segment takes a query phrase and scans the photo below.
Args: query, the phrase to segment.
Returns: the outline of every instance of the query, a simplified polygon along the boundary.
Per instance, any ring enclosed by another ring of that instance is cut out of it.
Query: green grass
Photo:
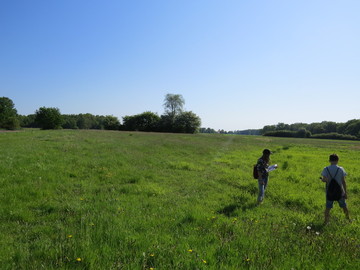
[[[0,133],[0,216],[1,220],[0,251],[0,269],[235,269],[360,269],[359,209],[360,178],[358,174],[360,142],[219,135],[198,135],[135,133],[103,131],[48,131],[30,130],[24,132]],[[354,222],[348,224],[337,204],[333,208],[331,224],[323,227],[324,186],[319,177],[323,167],[328,165],[328,155],[334,152],[340,155],[340,165],[348,171],[349,209]],[[256,207],[257,181],[251,178],[252,167],[264,148],[273,149],[272,163],[279,163],[279,169],[271,173],[265,201],[261,206]]]

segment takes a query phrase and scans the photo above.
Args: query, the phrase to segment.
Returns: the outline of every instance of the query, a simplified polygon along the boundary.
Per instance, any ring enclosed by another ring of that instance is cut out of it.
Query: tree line
[[[201,119],[194,113],[190,111],[184,111],[183,108],[185,101],[181,95],[167,94],[164,100],[164,106],[165,110],[164,114],[160,116],[156,113],[148,111],[140,114],[124,116],[121,123],[117,117],[110,115],[103,116],[101,115],[94,115],[89,113],[81,114],[62,114],[58,108],[44,107],[39,108],[34,114],[26,115],[18,115],[12,100],[6,97],[0,98],[0,128],[14,130],[23,127],[30,128],[53,129],[98,129],[113,130],[136,131],[159,132],[194,133],[199,131],[201,123]]]
[[[211,134],[215,133],[220,134],[240,135],[260,135],[260,129],[252,129],[242,130],[226,131],[222,129],[217,130],[210,128],[200,128],[200,133],[204,133]]]
[[[276,125],[270,125],[264,126],[260,133],[265,136],[288,137],[311,138],[335,139],[358,140],[360,139],[360,119],[354,119],[348,121],[344,123],[339,123],[330,121],[316,122],[310,124],[302,123],[287,124],[283,123],[279,123]]]

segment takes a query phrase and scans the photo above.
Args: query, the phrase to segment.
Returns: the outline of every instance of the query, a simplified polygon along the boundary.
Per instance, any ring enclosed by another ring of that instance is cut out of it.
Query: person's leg
[[[342,208],[346,218],[349,220],[350,220],[349,213],[345,199],[342,199],[338,201],[340,207]]]
[[[324,221],[325,224],[329,223],[330,217],[330,212],[331,208],[326,208],[325,211],[325,223]]]
[[[263,201],[264,193],[264,186],[265,188],[263,180],[258,180],[259,193],[258,196],[258,203],[261,203]]]
[[[333,201],[331,201],[327,200],[326,203],[325,215],[325,222],[323,223],[327,224],[329,222],[330,218],[330,212],[333,206]]]
[[[268,183],[268,177],[265,177],[264,180],[264,194]]]

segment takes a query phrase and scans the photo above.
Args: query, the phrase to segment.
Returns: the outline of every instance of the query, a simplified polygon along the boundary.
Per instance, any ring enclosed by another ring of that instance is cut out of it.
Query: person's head
[[[269,161],[270,159],[270,155],[273,153],[268,149],[264,149],[263,152],[263,157]]]
[[[339,159],[338,155],[334,153],[335,154],[331,154],[329,157],[329,162],[332,164],[337,164],[339,160]]]

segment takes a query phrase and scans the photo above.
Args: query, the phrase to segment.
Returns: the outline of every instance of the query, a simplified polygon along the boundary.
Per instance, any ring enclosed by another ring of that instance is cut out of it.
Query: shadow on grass
[[[312,230],[316,231],[317,232],[323,233],[325,228],[326,228],[327,225],[322,222],[323,223],[321,223],[317,221],[318,222],[314,222],[314,224],[312,226]]]
[[[236,211],[236,210],[240,209],[243,211],[251,210],[252,209],[258,206],[257,205],[255,202],[248,202],[246,203],[233,203],[228,205],[221,209],[217,211],[218,214],[222,214],[228,217],[232,217],[237,215],[235,213]]]

